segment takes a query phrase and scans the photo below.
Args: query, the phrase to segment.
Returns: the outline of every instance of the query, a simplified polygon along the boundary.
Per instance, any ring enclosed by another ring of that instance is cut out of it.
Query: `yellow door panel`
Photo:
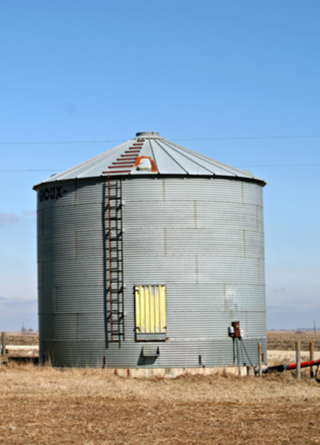
[[[164,340],[166,337],[166,301],[165,285],[135,285],[135,310],[136,332],[137,340]]]

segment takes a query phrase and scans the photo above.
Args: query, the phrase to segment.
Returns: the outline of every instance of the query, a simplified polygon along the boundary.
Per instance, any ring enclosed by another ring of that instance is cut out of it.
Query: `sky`
[[[68,0],[28,0],[1,0],[0,5],[0,274],[0,330],[19,330],[23,327],[37,329],[36,196],[32,188],[34,184],[132,138],[138,131],[157,131],[165,138],[235,167],[248,169],[267,182],[264,191],[267,323],[268,329],[313,328],[315,322],[320,328],[320,236],[319,232],[320,208],[318,204],[320,160],[320,88],[320,1],[272,0],[265,1],[247,0],[116,0]]]

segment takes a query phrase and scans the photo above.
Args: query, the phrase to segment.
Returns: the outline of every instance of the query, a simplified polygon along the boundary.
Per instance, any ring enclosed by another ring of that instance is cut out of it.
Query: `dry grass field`
[[[174,379],[125,379],[94,369],[81,369],[60,370],[49,368],[35,368],[30,365],[24,366],[10,366],[0,370],[1,385],[0,406],[0,443],[8,444],[218,444],[266,443],[275,444],[293,443],[312,444],[320,442],[320,386],[315,380],[305,379],[297,381],[291,373],[259,377],[231,377],[223,376],[197,377],[186,376]]]
[[[317,334],[315,336],[313,331],[268,331],[267,335],[268,345],[268,350],[295,350],[295,344],[297,341],[301,341],[301,350],[308,351],[309,349],[309,343],[314,340],[315,346],[314,344],[315,350],[320,351],[320,331],[317,331]]]
[[[22,334],[19,332],[7,332],[6,335],[6,343],[9,345],[21,345],[25,346],[30,345],[38,345],[38,333],[30,333]]]
[[[73,369],[61,370],[48,367],[41,368],[28,365],[9,363],[8,367],[2,366],[0,370],[1,387],[0,398],[0,444],[182,444],[311,444],[320,443],[320,383],[307,377],[309,370],[303,370],[303,379],[297,380],[291,372],[261,377],[201,376],[185,376],[174,379],[145,379],[121,378],[99,369]],[[272,343],[286,345],[282,332],[277,341],[275,335]]]

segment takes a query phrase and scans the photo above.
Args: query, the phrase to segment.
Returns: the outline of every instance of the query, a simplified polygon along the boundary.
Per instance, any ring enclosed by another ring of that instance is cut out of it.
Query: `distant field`
[[[38,343],[38,335],[37,333],[33,334],[23,334],[23,335],[19,332],[7,332],[6,335],[6,343],[9,345],[37,345]]]
[[[315,336],[313,331],[268,331],[267,336],[268,346],[268,350],[294,350],[296,342],[301,340],[301,350],[305,351],[309,350],[309,345],[312,340],[315,344],[315,350],[320,351],[320,334],[319,330]]]
[[[295,342],[299,340],[301,341],[301,346],[302,350],[308,350],[310,341],[315,341],[315,349],[320,350],[320,333],[318,330],[318,334],[314,335],[313,331],[302,331],[301,333],[297,333],[297,331],[268,331],[267,335],[268,343],[268,350],[295,350]],[[38,345],[38,334],[26,334],[22,335],[18,332],[15,333],[7,333],[7,344],[18,345]]]

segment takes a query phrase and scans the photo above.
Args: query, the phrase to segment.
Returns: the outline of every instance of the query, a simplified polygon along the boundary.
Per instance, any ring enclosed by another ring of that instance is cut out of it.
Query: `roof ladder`
[[[117,342],[120,344],[125,338],[124,315],[124,293],[123,270],[123,238],[122,215],[122,178],[118,179],[108,177],[108,182],[104,183],[103,206],[104,244],[104,259],[105,269],[104,273],[105,279],[105,311],[106,337],[107,343]]]

